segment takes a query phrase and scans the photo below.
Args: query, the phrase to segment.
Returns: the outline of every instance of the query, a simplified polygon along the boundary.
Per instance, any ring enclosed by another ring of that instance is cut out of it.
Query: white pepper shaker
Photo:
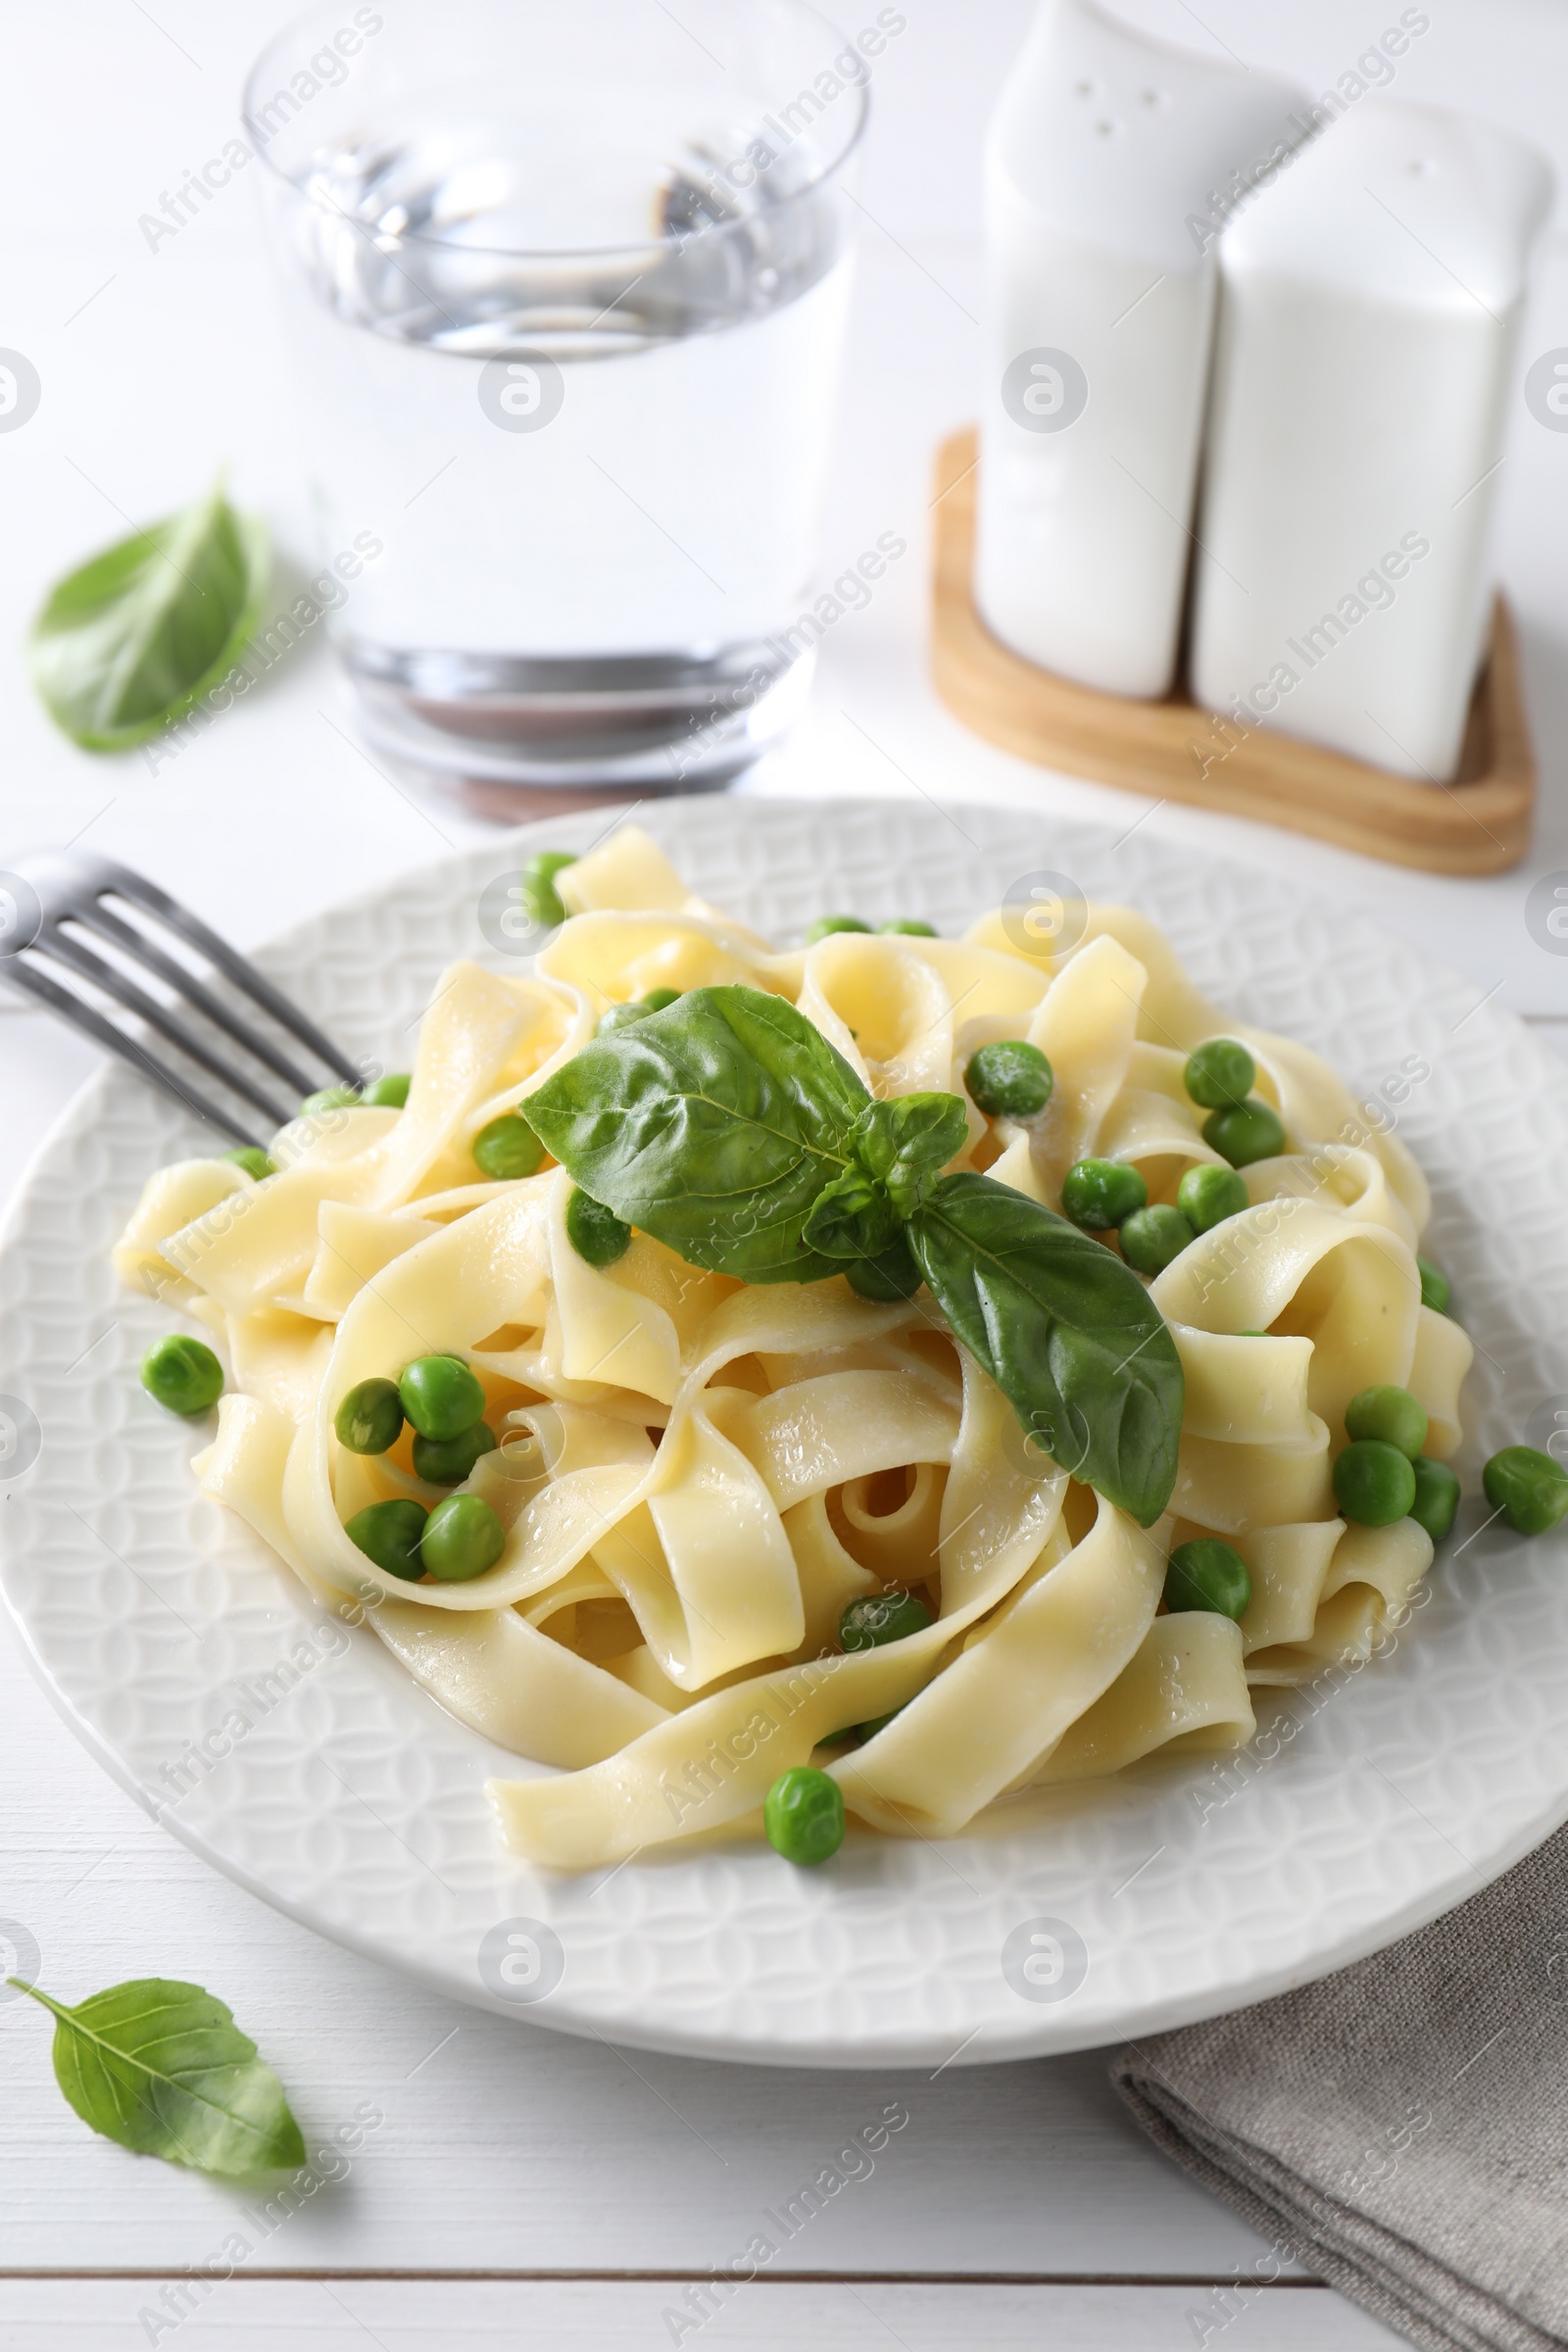
[[[1194,589],[1192,682],[1197,701],[1410,775],[1446,783],[1455,773],[1494,594],[1488,540],[1532,246],[1547,214],[1551,173],[1536,151],[1497,127],[1449,113],[1367,98],[1330,126],[1220,238],[1222,286]]]
[[[976,606],[995,635],[1035,663],[1107,692],[1157,698],[1172,685],[1179,637],[1213,316],[1215,215],[1278,165],[1308,127],[1301,92],[1275,77],[1171,49],[1122,26],[1088,0],[1045,0],[990,128],[986,158],[987,309],[975,576]]]

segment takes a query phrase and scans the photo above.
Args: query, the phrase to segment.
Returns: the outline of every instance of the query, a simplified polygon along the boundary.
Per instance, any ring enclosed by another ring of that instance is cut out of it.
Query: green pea
[[[451,1495],[435,1506],[426,1521],[420,1544],[420,1557],[426,1571],[440,1582],[467,1582],[483,1574],[498,1561],[507,1541],[503,1524],[489,1503],[472,1494]]]
[[[1418,1255],[1416,1261],[1420,1278],[1421,1303],[1436,1312],[1446,1314],[1449,1310],[1451,1288],[1447,1278],[1431,1262]]]
[[[1413,1464],[1417,1492],[1409,1513],[1428,1534],[1435,1544],[1441,1543],[1451,1529],[1460,1496],[1459,1480],[1447,1465],[1424,1455],[1416,1455]]]
[[[815,944],[828,936],[840,933],[869,934],[870,925],[856,916],[843,914],[831,914],[818,917],[809,926],[806,936],[808,945]]]
[[[555,876],[576,860],[573,854],[549,851],[534,853],[526,861],[523,870],[522,895],[528,911],[543,928],[555,928],[566,918],[566,909],[555,886]]]
[[[300,1116],[313,1116],[335,1109],[361,1106],[365,1099],[357,1087],[338,1085],[316,1091],[308,1096],[300,1106]]]
[[[1258,1100],[1251,1100],[1213,1110],[1201,1129],[1203,1140],[1235,1168],[1282,1153],[1285,1146],[1285,1129],[1273,1107]]]
[[[1190,1098],[1200,1105],[1212,1109],[1242,1104],[1250,1095],[1256,1075],[1253,1057],[1244,1045],[1232,1039],[1220,1038],[1207,1041],[1188,1055],[1183,1080]]]
[[[890,1713],[854,1727],[853,1734],[859,1745],[865,1745],[894,1720],[904,1710],[896,1709]]]
[[[371,1083],[366,1090],[361,1099],[367,1106],[402,1108],[406,1106],[412,1080],[412,1073],[386,1073]]]
[[[1549,1531],[1568,1511],[1568,1474],[1550,1455],[1530,1446],[1507,1446],[1492,1456],[1483,1470],[1483,1486],[1487,1500],[1514,1532],[1529,1536]]]
[[[520,1113],[507,1113],[489,1122],[473,1139],[472,1155],[482,1174],[492,1180],[515,1180],[535,1174],[544,1157],[544,1147],[531,1126]]]
[[[1180,1210],[1168,1204],[1152,1204],[1137,1210],[1124,1219],[1118,1231],[1125,1260],[1137,1271],[1151,1278],[1162,1273],[1195,1239],[1192,1225]]]
[[[143,1387],[158,1403],[182,1416],[193,1417],[209,1411],[223,1392],[224,1376],[218,1357],[208,1346],[189,1335],[172,1334],[154,1343],[143,1355],[139,1372]]]
[[[1192,1165],[1184,1172],[1177,1190],[1177,1205],[1197,1234],[1206,1233],[1250,1205],[1246,1183],[1235,1168],[1208,1164]]]
[[[932,924],[917,918],[894,918],[877,925],[877,931],[884,935],[903,935],[933,938],[939,936]]]
[[[934,1622],[929,1610],[914,1596],[901,1590],[852,1599],[842,1612],[839,1629],[841,1644],[846,1652],[854,1653],[900,1641],[929,1628]]]
[[[598,1023],[598,1034],[606,1034],[638,1022],[679,1002],[684,991],[662,986],[650,991],[640,998],[611,1007]]]
[[[416,1475],[431,1485],[457,1486],[467,1478],[478,1458],[496,1447],[497,1440],[487,1425],[482,1420],[451,1440],[437,1441],[416,1436],[411,1454]]]
[[[342,1399],[333,1424],[340,1443],[353,1453],[373,1456],[383,1454],[396,1443],[404,1424],[404,1413],[398,1386],[386,1378],[371,1378],[355,1385]]]
[[[635,1024],[678,1002],[683,992],[668,988],[658,988],[637,999],[622,1004],[612,1004],[599,1020],[596,1034],[608,1035]]]
[[[853,1260],[846,1269],[846,1277],[852,1290],[865,1298],[883,1303],[895,1303],[913,1297],[920,1287],[923,1277],[906,1241],[901,1233],[888,1250],[875,1257]]]
[[[1344,1414],[1347,1433],[1350,1440],[1380,1440],[1393,1446],[1412,1459],[1419,1455],[1426,1441],[1428,1422],[1424,1408],[1406,1389],[1392,1385],[1376,1385],[1360,1392],[1350,1399]]]
[[[258,1182],[274,1173],[276,1165],[262,1147],[250,1146],[232,1149],[221,1156],[238,1166],[247,1174]]]
[[[482,1417],[486,1399],[481,1383],[466,1363],[450,1354],[430,1354],[415,1359],[402,1373],[398,1390],[404,1413],[417,1435],[437,1442],[459,1437]]]
[[[1216,1539],[1195,1539],[1176,1547],[1170,1554],[1162,1592],[1168,1610],[1174,1613],[1200,1611],[1215,1613],[1240,1621],[1251,1598],[1251,1579],[1244,1559],[1232,1545]]]
[[[1081,1160],[1068,1169],[1062,1185],[1062,1206],[1071,1221],[1088,1231],[1103,1231],[1119,1225],[1124,1219],[1148,1203],[1148,1187],[1140,1171],[1130,1165],[1093,1157]]]
[[[821,1863],[839,1849],[845,1834],[845,1807],[841,1788],[830,1776],[814,1768],[806,1765],[786,1771],[771,1786],[764,1801],[764,1827],[769,1842],[783,1858],[805,1866]]]
[[[633,1000],[625,1003],[612,1004],[600,1018],[597,1024],[596,1034],[600,1036],[612,1035],[649,1017],[650,1007],[640,1000]]]
[[[567,1237],[575,1252],[590,1265],[602,1269],[615,1262],[626,1252],[631,1241],[631,1227],[579,1188],[573,1190],[568,1200],[565,1215]]]
[[[347,1523],[345,1531],[360,1550],[386,1572],[409,1583],[420,1581],[425,1571],[418,1546],[427,1521],[424,1506],[410,1497],[379,1501],[359,1511]]]
[[[964,1085],[977,1108],[987,1116],[1032,1117],[1045,1108],[1054,1089],[1054,1073],[1048,1057],[1038,1049],[1022,1040],[1007,1040],[982,1046],[970,1056],[964,1071]]]
[[[1410,1514],[1416,1495],[1416,1478],[1408,1455],[1383,1440],[1365,1439],[1352,1442],[1339,1454],[1333,1469],[1333,1490],[1341,1512],[1348,1521],[1378,1527],[1389,1525]]]

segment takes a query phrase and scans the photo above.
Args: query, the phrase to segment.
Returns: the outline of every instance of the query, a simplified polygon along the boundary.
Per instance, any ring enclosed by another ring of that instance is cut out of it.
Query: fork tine
[[[100,860],[97,890],[108,889],[154,915],[204,955],[231,981],[307,1047],[344,1081],[359,1086],[363,1074],[289,1000],[211,929],[146,878],[113,860]]]
[[[279,1126],[286,1124],[294,1113],[279,1106],[237,1071],[228,1069],[195,1037],[174,1020],[158,1001],[78,940],[64,934],[53,921],[27,954],[47,953],[82,975],[160,1033],[187,1056]]]
[[[218,1104],[209,1102],[189,1091],[174,1072],[93,1007],[19,955],[7,958],[4,965],[5,980],[19,987],[123,1061],[180,1105],[243,1145],[255,1145],[259,1140]]]
[[[148,935],[123,922],[93,898],[86,905],[73,909],[69,919],[91,929],[121,947],[197,1007],[212,1022],[303,1096],[313,1091],[315,1082],[209,990],[191,971],[166,955]]]

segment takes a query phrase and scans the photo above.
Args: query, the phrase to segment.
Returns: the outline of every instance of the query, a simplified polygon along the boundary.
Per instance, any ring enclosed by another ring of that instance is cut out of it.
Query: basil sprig
[[[1182,1370],[1172,1337],[1136,1274],[1107,1249],[1026,1197],[976,1173],[941,1174],[967,1136],[966,1110],[957,1097],[930,1092],[879,1102],[816,1028],[783,999],[735,986],[691,991],[662,1011],[595,1040],[528,1098],[528,1122],[584,1192],[692,1263],[754,1283],[813,1281],[907,1249],[954,1333],[1004,1392],[1025,1431],[1062,1466],[1147,1526],[1164,1510],[1174,1484],[1183,1399]]]
[[[961,1149],[968,1131],[962,1102],[948,1094],[924,1093],[886,1102],[868,1101],[845,1140],[851,1165],[820,1193],[804,1226],[805,1244],[833,1258],[853,1260],[880,1258],[896,1244],[906,1224],[932,1193],[941,1168]]]
[[[205,499],[100,553],[55,585],[32,628],[31,662],[35,686],[56,723],[78,745],[93,751],[118,752],[147,740],[186,712],[228,673],[257,627],[269,570],[267,532],[261,521],[235,513],[217,485]]]
[[[805,1227],[819,1196],[848,1169],[847,1138],[870,1099],[855,1071],[813,1026],[783,999],[737,986],[689,992],[673,1005],[593,1042],[527,1099],[527,1121],[586,1193],[691,1262],[755,1284],[820,1279],[842,1270],[838,1255],[806,1244]]]
[[[57,2021],[52,2056],[57,2080],[70,2105],[94,2131],[138,2153],[150,2154],[211,2174],[238,2177],[304,2164],[305,2143],[280,2082],[222,2002],[195,1984],[157,1979],[128,1981],[69,2007],[17,1977],[7,1981],[50,2011]]]

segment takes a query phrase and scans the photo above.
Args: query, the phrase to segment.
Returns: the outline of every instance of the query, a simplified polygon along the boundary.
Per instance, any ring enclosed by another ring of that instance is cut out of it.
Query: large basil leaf
[[[56,585],[33,626],[31,649],[33,680],[53,719],[74,740],[89,750],[120,751],[144,741],[177,718],[225,676],[256,629],[268,575],[267,534],[260,521],[237,514],[217,487],[206,499],[101,553]]]
[[[57,2022],[53,2053],[56,2078],[69,2103],[90,2128],[128,2148],[214,2174],[239,2177],[305,2163],[304,2140],[278,2079],[235,2023],[226,2005],[195,1984],[156,1979],[127,1982],[69,2007],[17,1978],[9,1980],[53,2013]]]
[[[907,1225],[907,1239],[927,1283],[956,1335],[1005,1393],[1023,1426],[1067,1470],[1148,1526],[1165,1509],[1175,1481],[1184,1389],[1181,1365],[1171,1334],[1136,1275],[1105,1248],[1036,1202],[985,1176],[965,1173],[943,1177]]]
[[[755,1284],[816,1280],[841,1271],[843,1263],[810,1248],[802,1236],[816,1199],[850,1166],[849,1135],[871,1099],[856,1073],[813,1025],[783,999],[741,986],[693,990],[665,1009],[596,1040],[525,1100],[527,1121],[586,1193],[691,1262]]]

